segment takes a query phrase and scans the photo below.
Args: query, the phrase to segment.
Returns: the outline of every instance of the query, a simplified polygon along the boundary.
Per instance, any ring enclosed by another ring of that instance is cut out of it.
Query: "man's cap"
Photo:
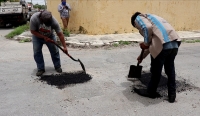
[[[52,15],[51,12],[44,10],[46,11],[42,11],[40,17],[43,21],[48,21],[52,19]]]

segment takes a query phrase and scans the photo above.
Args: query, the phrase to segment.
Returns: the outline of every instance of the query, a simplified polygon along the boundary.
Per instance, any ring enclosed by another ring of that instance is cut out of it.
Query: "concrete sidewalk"
[[[114,34],[98,35],[94,35],[76,34],[71,34],[70,37],[65,37],[66,43],[73,46],[78,46],[82,47],[87,46],[92,46],[99,47],[107,45],[111,45],[115,43],[116,44],[120,41],[138,42],[139,42],[143,41],[143,37],[138,33],[126,33],[124,34]],[[200,31],[179,31],[177,32],[180,37],[183,41],[188,41],[200,40]],[[28,32],[25,32],[20,35],[14,38],[17,40],[22,40],[27,39],[31,41],[31,34],[28,30]]]

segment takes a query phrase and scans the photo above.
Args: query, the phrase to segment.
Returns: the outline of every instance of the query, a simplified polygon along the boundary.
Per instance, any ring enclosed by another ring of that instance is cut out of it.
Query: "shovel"
[[[142,66],[139,65],[139,61],[137,64],[137,66],[133,65],[130,66],[130,68],[128,76],[128,80],[130,80],[136,78],[141,78],[141,76]],[[144,49],[142,49],[140,56],[140,60],[142,60],[143,52],[144,54]]]
[[[84,71],[85,73],[86,71],[84,65],[79,58],[78,60],[74,59],[71,55],[65,53],[64,51],[56,42],[52,41],[50,42],[54,44],[60,49],[67,55],[74,61],[79,62],[81,66]]]

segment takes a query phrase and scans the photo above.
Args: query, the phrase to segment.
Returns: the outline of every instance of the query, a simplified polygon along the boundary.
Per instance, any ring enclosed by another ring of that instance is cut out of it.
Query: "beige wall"
[[[160,16],[164,18],[169,21],[173,27],[177,30],[200,30],[200,0],[67,0],[71,7],[72,7],[72,11],[70,13],[71,17],[70,18],[69,27],[70,31],[74,32],[78,32],[80,25],[86,30],[88,34],[96,34],[117,33],[128,33],[137,31],[131,26],[130,20],[131,17],[134,12],[138,11],[142,13],[152,13]],[[60,0],[48,0],[47,2],[48,8],[53,14],[62,26],[62,23],[60,19],[59,14],[57,10],[58,5],[60,2]]]

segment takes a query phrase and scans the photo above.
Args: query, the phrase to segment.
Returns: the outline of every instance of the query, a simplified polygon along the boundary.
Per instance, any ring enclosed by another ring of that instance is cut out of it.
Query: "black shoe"
[[[38,73],[37,71],[36,76],[40,76],[46,71],[44,70],[38,70]]]
[[[176,94],[172,95],[168,95],[168,98],[170,103],[174,103],[175,102]]]
[[[62,68],[57,68],[55,69],[58,73],[62,73]]]
[[[157,98],[162,97],[160,94],[156,92],[157,93],[153,94],[148,93],[147,89],[140,89],[134,88],[134,91],[138,94],[142,96],[147,97],[154,99]]]

